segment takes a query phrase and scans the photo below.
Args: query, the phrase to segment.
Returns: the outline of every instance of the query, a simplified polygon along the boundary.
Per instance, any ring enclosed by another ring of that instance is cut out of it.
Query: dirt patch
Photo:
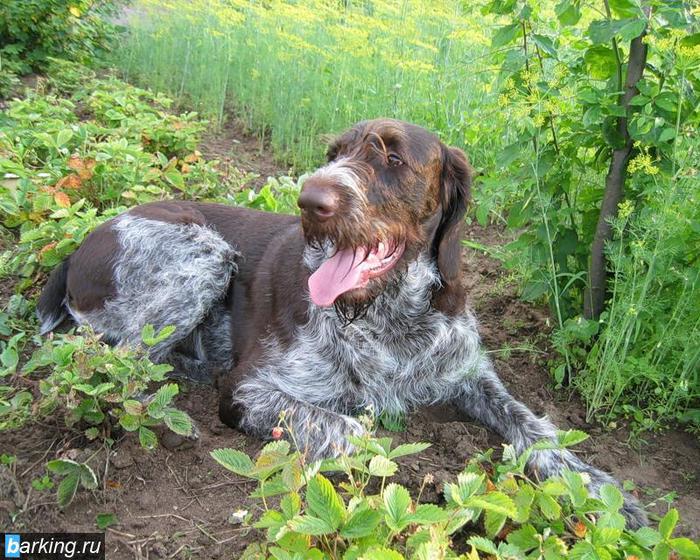
[[[265,137],[254,136],[249,133],[241,120],[231,115],[220,130],[212,131],[206,134],[201,145],[200,149],[206,159],[215,159],[220,161],[219,168],[225,177],[236,170],[240,170],[258,175],[251,183],[255,186],[262,186],[268,178],[288,174],[289,170],[270,157],[269,143]]]
[[[226,472],[209,457],[210,450],[230,446],[255,455],[263,443],[222,425],[217,418],[217,397],[213,387],[185,386],[176,404],[191,414],[202,434],[198,443],[173,450],[162,447],[147,454],[131,436],[116,442],[111,451],[91,447],[78,432],[69,432],[64,426],[37,423],[18,432],[3,435],[0,452],[18,456],[16,480],[0,480],[0,527],[29,531],[96,531],[95,518],[98,513],[115,513],[119,521],[107,531],[108,558],[236,558],[253,538],[248,529],[229,521],[232,513],[243,508],[258,516],[261,508],[247,497],[253,485]],[[700,537],[700,493],[698,489],[700,454],[699,442],[688,434],[673,431],[647,437],[647,441],[635,447],[628,446],[629,431],[623,427],[611,432],[585,422],[585,409],[577,397],[553,389],[547,369],[549,321],[548,310],[522,303],[497,262],[472,249],[464,249],[464,274],[471,301],[481,322],[480,331],[501,377],[512,392],[538,414],[548,414],[560,428],[582,428],[592,435],[579,451],[586,460],[613,473],[619,480],[632,479],[638,486],[641,500],[653,511],[662,514],[667,506],[661,497],[675,492],[683,521],[682,532],[693,538]],[[500,447],[502,440],[477,424],[462,422],[453,411],[443,407],[419,411],[410,417],[407,432],[392,435],[398,441],[432,441],[433,446],[418,456],[406,459],[395,480],[417,492],[426,474],[432,474],[435,482],[423,491],[424,500],[438,500],[441,483],[455,476],[475,452]],[[89,459],[100,473],[103,487],[91,493],[83,491],[64,512],[55,507],[53,492],[30,490],[32,480],[42,476],[44,462],[58,455]],[[245,136],[239,125],[233,124],[208,139],[202,150],[206,155],[266,176],[280,173],[280,168],[261,153],[257,141]],[[503,241],[505,235],[496,228],[469,227],[468,238],[491,246]],[[12,522],[11,512],[22,511]]]

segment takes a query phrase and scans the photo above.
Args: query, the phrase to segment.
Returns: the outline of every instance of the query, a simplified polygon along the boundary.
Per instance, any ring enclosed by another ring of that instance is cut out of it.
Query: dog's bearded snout
[[[364,169],[362,162],[347,158],[340,158],[321,168],[307,179],[298,198],[298,204],[301,210],[303,231],[308,245],[319,249],[323,256],[315,264],[308,282],[310,297],[315,304],[324,307],[341,304],[358,305],[372,299],[384,283],[386,274],[392,270],[404,251],[404,244],[401,239],[387,235],[372,217],[373,208],[367,198],[368,182],[371,174]]]

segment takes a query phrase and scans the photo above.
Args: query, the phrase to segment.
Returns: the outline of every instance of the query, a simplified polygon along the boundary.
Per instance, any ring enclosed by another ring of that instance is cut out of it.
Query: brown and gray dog
[[[351,415],[370,406],[377,413],[402,413],[421,405],[446,402],[499,433],[520,452],[539,440],[556,438],[554,425],[535,415],[506,391],[482,350],[475,317],[466,306],[461,277],[461,242],[472,172],[464,153],[441,143],[436,136],[415,125],[386,119],[360,122],[330,145],[327,164],[307,179],[298,200],[302,218],[213,204],[173,201],[138,206],[97,228],[74,254],[53,273],[37,305],[44,332],[50,332],[68,315],[77,323],[88,323],[112,344],[138,344],[144,324],[176,326],[175,334],[152,349],[152,359],[172,363],[181,374],[199,381],[211,380],[217,370],[221,419],[230,426],[267,438],[284,410],[296,433],[297,441],[314,456],[329,456],[348,450],[345,434],[362,432],[363,426]],[[565,450],[554,449],[532,452],[529,467],[544,477],[569,469],[588,473],[592,491],[615,480]],[[623,511],[631,527],[646,524],[645,513],[633,497],[626,495]]]

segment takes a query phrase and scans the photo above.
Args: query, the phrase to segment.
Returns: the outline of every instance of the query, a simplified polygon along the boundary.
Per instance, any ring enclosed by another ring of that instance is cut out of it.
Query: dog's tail
[[[56,268],[52,272],[40,295],[36,308],[37,316],[40,322],[40,334],[44,335],[50,332],[60,324],[67,316],[66,298],[67,292],[66,288],[69,265],[69,259],[66,259]]]

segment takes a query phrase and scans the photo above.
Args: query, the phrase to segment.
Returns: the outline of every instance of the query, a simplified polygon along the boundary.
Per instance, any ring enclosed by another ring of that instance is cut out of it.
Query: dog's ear
[[[432,249],[441,279],[441,286],[433,295],[432,303],[435,308],[449,315],[456,315],[464,309],[466,296],[461,277],[461,242],[464,230],[464,219],[469,202],[472,177],[472,169],[465,154],[460,149],[447,147],[442,145],[442,163],[440,199],[442,214],[435,235]]]

